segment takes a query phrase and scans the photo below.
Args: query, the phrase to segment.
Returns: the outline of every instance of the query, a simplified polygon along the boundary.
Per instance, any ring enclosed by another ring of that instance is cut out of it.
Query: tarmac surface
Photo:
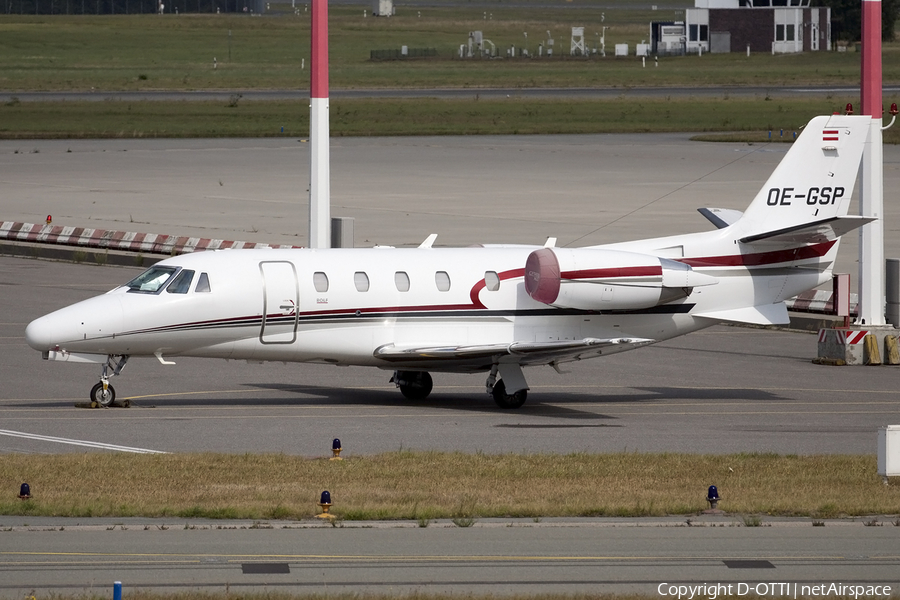
[[[142,520],[92,520],[89,526],[73,520],[16,524],[9,517],[0,517],[4,547],[0,552],[0,597],[17,598],[88,591],[100,595],[111,594],[113,581],[123,582],[123,598],[138,588],[178,594],[192,590],[210,593],[268,592],[378,594],[395,597],[433,593],[510,595],[632,593],[653,597],[689,597],[691,585],[696,598],[756,594],[760,597],[851,597],[884,598],[900,590],[899,528],[888,522],[848,522],[793,520],[764,519],[761,527],[745,527],[740,517],[703,517],[644,520],[598,519],[527,521],[513,519],[480,521],[464,529],[444,520],[430,523],[339,523],[225,522]],[[843,594],[812,592],[813,586],[854,586]]]
[[[404,448],[494,452],[746,452],[875,454],[877,428],[896,422],[900,408],[893,367],[829,367],[812,365],[817,337],[794,332],[719,326],[641,350],[573,365],[568,375],[545,368],[526,370],[532,390],[523,409],[503,412],[486,396],[483,375],[435,375],[435,393],[424,403],[407,402],[388,381],[390,373],[369,369],[177,359],[174,367],[136,358],[114,382],[120,399],[131,398],[132,408],[81,409],[100,369],[92,365],[48,363],[24,343],[24,327],[32,318],[126,282],[137,269],[0,256],[0,452],[40,453],[130,451],[280,452],[321,457],[340,436],[347,456]],[[686,517],[656,520],[501,521],[460,528],[448,523],[345,524],[335,528],[307,523],[252,523],[139,520],[76,520],[0,517],[0,597],[19,598],[31,592],[109,591],[112,581],[165,591],[237,589],[299,591],[513,593],[634,591],[657,596],[659,583],[859,583],[898,586],[900,529],[882,517],[879,528],[842,520],[813,528],[809,520],[764,520],[763,527],[747,528],[739,515],[688,527]],[[537,243],[556,235],[560,245],[581,245],[709,229],[696,207],[745,208],[788,147],[780,145],[702,144],[672,135],[350,139],[332,140],[332,215],[356,218],[356,245],[416,245],[434,231],[447,246],[484,242]],[[41,222],[51,213],[55,224],[303,245],[306,241],[307,144],[294,138],[255,140],[0,141],[0,220]],[[897,208],[889,196],[900,178],[898,148],[885,147],[887,256],[900,256]],[[855,238],[843,244],[838,270],[855,271]]]

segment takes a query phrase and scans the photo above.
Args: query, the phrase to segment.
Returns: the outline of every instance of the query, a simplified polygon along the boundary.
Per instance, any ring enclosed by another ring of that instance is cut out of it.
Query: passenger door
[[[263,314],[260,335],[260,342],[264,344],[292,344],[296,339],[298,322],[299,294],[298,280],[296,270],[293,264],[287,261],[266,261],[259,264],[263,285]]]

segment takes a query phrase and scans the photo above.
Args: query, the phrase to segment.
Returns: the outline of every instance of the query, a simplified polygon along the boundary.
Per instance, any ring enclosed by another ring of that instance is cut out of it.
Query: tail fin
[[[811,120],[735,226],[740,242],[751,244],[797,244],[830,241],[872,220],[868,218],[847,216],[849,206],[871,120],[870,116],[854,116],[835,115],[815,117]]]

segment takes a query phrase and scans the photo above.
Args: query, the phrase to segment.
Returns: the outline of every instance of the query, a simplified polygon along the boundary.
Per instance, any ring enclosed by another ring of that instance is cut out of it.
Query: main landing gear
[[[502,409],[514,409],[519,408],[526,402],[528,389],[520,367],[516,364],[494,364],[487,379],[486,390],[493,398],[496,404]],[[395,371],[390,382],[395,383],[405,398],[418,401],[426,399],[433,389],[433,381],[431,375],[424,371]],[[512,393],[507,392],[507,381],[516,388]],[[498,378],[498,375],[504,376],[506,380]]]
[[[507,409],[514,409],[519,408],[526,402],[528,389],[520,367],[516,364],[506,364],[500,365],[495,362],[492,367],[486,382],[486,389],[500,408]],[[511,393],[507,393],[507,386],[504,379],[497,379],[498,372],[503,377],[507,379],[519,389]]]
[[[507,393],[504,381],[500,378],[493,386],[490,392],[495,402],[500,408],[507,409],[513,409],[520,408],[525,402],[527,398],[527,389],[519,390],[511,394]]]
[[[115,400],[116,396],[115,390],[113,386],[109,384],[109,379],[120,374],[128,360],[129,355],[108,355],[106,363],[103,365],[99,383],[95,384],[91,390],[90,394],[91,408],[103,407],[105,408],[111,406]],[[131,404],[127,399],[123,405],[127,407]],[[112,373],[110,375],[110,369],[112,369]]]
[[[428,372],[422,371],[395,371],[390,381],[396,384],[405,398],[412,400],[424,400],[431,392],[433,388],[433,381],[431,376]]]

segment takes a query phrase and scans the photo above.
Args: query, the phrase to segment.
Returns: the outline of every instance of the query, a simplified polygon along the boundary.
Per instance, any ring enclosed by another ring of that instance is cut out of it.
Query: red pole
[[[881,9],[882,5],[881,0],[862,0],[862,75],[861,92],[862,114],[878,118],[882,117],[882,55],[881,32],[882,26]]]
[[[309,246],[313,248],[329,248],[331,244],[330,237],[330,169],[328,77],[328,9],[327,0],[312,0],[310,116],[310,151]]]
[[[867,325],[885,325],[884,225],[883,220],[883,183],[882,124],[882,81],[881,0],[862,0],[861,114],[871,118],[869,135],[863,155],[860,176],[860,214],[878,218],[860,229],[859,293],[859,323]]]
[[[329,94],[328,69],[328,15],[327,0],[312,0],[311,69],[311,98],[328,98]]]

